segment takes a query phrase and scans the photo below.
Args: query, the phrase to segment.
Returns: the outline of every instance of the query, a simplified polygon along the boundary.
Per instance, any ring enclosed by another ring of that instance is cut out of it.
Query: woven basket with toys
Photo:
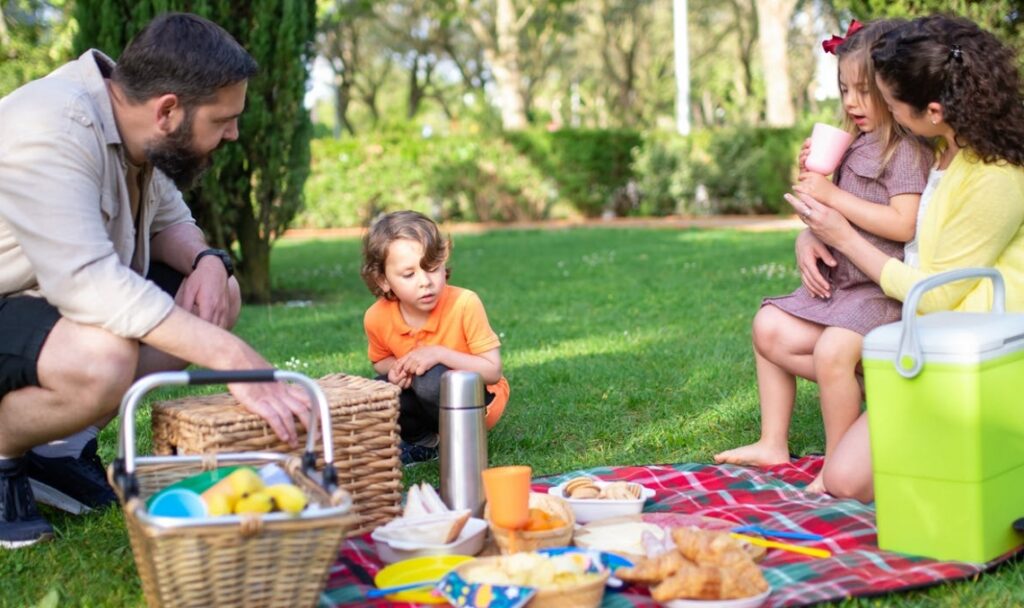
[[[529,497],[530,520],[524,529],[514,531],[495,525],[489,517],[490,509],[488,504],[484,514],[495,542],[501,553],[526,552],[544,548],[563,547],[570,545],[576,521],[572,509],[564,499],[545,494],[530,492]]]

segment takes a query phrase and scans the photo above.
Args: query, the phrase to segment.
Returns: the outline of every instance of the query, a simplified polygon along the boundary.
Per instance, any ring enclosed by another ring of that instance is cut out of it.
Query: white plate
[[[447,544],[430,544],[391,540],[381,537],[378,533],[379,528],[374,530],[371,536],[375,543],[378,554],[381,560],[386,563],[391,563],[417,557],[441,555],[475,555],[482,551],[486,537],[487,524],[483,519],[475,518],[470,518],[465,525],[456,540]]]
[[[563,495],[566,481],[549,489],[548,494],[562,498],[568,502],[572,509],[579,525],[607,518],[638,514],[642,512],[645,501],[655,495],[655,491],[638,484],[642,489],[640,498],[624,500],[600,499],[578,499],[568,498]],[[613,482],[600,480],[595,478],[594,482],[599,488],[603,488]]]
[[[770,588],[763,593],[756,596],[745,598],[725,600],[711,600],[677,599],[662,603],[662,605],[671,608],[756,608],[763,605],[772,592]]]

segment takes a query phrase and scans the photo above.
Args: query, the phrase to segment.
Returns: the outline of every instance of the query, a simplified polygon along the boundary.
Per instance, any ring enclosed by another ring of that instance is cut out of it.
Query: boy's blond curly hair
[[[432,269],[447,263],[451,245],[450,239],[443,236],[435,222],[420,213],[412,211],[400,211],[383,215],[373,223],[363,240],[363,261],[361,269],[362,278],[372,294],[390,300],[396,299],[393,293],[384,291],[380,286],[385,277],[385,266],[390,245],[396,240],[407,239],[420,243],[425,251],[420,264],[422,269]],[[450,268],[446,267],[445,278],[450,277]]]

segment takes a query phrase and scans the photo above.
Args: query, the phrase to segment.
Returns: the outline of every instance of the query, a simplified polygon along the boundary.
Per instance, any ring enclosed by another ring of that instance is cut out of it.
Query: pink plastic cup
[[[834,172],[842,159],[845,152],[852,141],[853,135],[846,131],[823,123],[815,123],[812,132],[809,153],[805,161],[805,167],[809,170],[824,175],[828,175]]]

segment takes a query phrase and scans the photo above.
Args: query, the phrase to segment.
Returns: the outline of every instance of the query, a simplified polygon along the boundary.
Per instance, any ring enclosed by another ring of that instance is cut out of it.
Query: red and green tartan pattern
[[[773,590],[766,607],[799,606],[857,596],[876,595],[919,588],[973,576],[1010,558],[1014,551],[985,564],[930,560],[881,550],[877,547],[874,505],[804,493],[802,489],[821,468],[821,456],[808,456],[784,465],[763,469],[727,465],[687,464],[593,468],[535,480],[533,489],[541,491],[577,475],[591,475],[607,480],[625,480],[639,483],[657,492],[644,506],[647,513],[677,513],[717,518],[743,524],[756,524],[767,528],[815,533],[825,536],[825,541],[801,544],[829,549],[834,555],[829,559],[820,559],[772,549],[760,564]],[[366,600],[363,594],[372,587],[372,578],[382,566],[368,535],[346,540],[320,601],[321,608],[340,606],[411,606],[407,604]],[[657,607],[644,587],[630,586],[620,591],[606,593],[602,608]]]

